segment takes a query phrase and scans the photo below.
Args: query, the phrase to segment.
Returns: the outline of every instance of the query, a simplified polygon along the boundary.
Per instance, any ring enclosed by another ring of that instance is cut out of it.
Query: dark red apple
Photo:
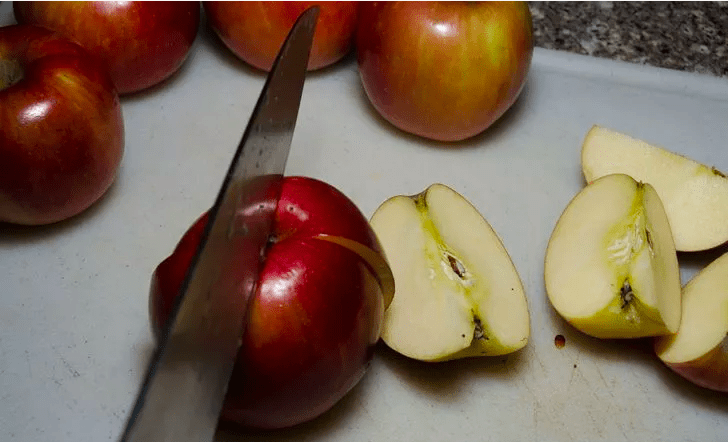
[[[530,66],[533,49],[532,22],[527,4],[522,2],[368,2],[360,8],[356,45],[360,76],[366,93],[376,110],[386,119],[401,130],[428,138],[443,141],[459,141],[473,136],[485,130],[513,105],[524,85]]]
[[[274,242],[268,249],[259,285],[250,304],[249,319],[222,413],[223,420],[257,428],[278,428],[292,426],[314,418],[331,408],[361,379],[372,356],[373,346],[378,340],[385,307],[391,302],[394,289],[393,278],[380,245],[367,220],[350,199],[330,185],[311,178],[287,177],[284,181],[274,224]],[[150,296],[150,316],[156,334],[164,326],[208,219],[204,214],[185,234],[172,254],[159,265],[153,275]]]
[[[180,68],[186,58],[196,36],[200,19],[200,2],[173,2],[139,1],[105,2],[25,1],[14,3],[14,13],[19,23],[36,24],[59,32],[74,40],[103,60],[120,94],[126,94],[142,90],[159,83],[170,76]]]
[[[269,71],[276,56],[288,33],[298,17],[308,8],[317,4],[320,9],[308,66],[309,70],[319,69],[335,63],[348,53],[352,47],[357,20],[359,6],[357,2],[295,2],[291,1],[271,2],[208,1],[203,3],[207,18],[212,28],[231,51],[244,61],[261,70]]]
[[[0,28],[0,221],[32,225],[53,223],[80,213],[100,198],[115,179],[123,155],[124,129],[119,98],[106,70],[98,60],[72,41],[39,27],[24,25],[14,25]]]

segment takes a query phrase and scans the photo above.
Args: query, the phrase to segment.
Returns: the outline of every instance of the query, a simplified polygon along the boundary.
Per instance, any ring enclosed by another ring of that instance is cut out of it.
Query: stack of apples
[[[728,253],[715,260],[681,288],[677,251],[696,252],[714,248],[728,241],[728,221],[725,215],[728,204],[728,179],[719,171],[651,144],[604,127],[594,126],[587,134],[582,146],[581,163],[587,186],[573,198],[557,222],[549,242],[545,259],[545,281],[548,296],[554,308],[573,326],[585,333],[598,338],[626,338],[655,337],[655,350],[658,357],[675,372],[702,387],[728,392]]]

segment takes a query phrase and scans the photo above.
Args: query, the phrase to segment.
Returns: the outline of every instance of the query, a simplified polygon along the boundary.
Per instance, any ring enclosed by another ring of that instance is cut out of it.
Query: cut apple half
[[[524,290],[515,266],[497,234],[472,204],[457,192],[442,184],[433,184],[420,194],[412,196],[395,196],[384,202],[372,215],[371,224],[383,247],[394,276],[395,292],[392,303],[385,312],[382,339],[392,349],[411,358],[424,361],[440,361],[475,356],[500,355],[513,352],[525,346],[529,336],[529,314]]]
[[[680,278],[677,257],[667,217],[659,197],[651,185],[638,182],[623,173],[603,176],[587,186],[572,199],[557,222],[547,247],[544,275],[547,295],[555,310],[573,326],[585,333],[598,338],[633,338],[668,334],[677,331],[680,321]]]
[[[585,137],[582,147],[581,158],[583,173],[588,183],[602,176],[617,173],[626,174],[641,182],[651,183],[663,202],[672,230],[676,249],[680,251],[696,251],[710,249],[728,241],[728,180],[724,174],[715,169],[685,157],[619,132],[599,126],[593,126]]]
[[[682,300],[682,320],[677,334],[656,338],[655,349],[658,356],[668,367],[691,382],[703,387],[728,393],[728,252],[715,260],[694,277],[683,289]]]

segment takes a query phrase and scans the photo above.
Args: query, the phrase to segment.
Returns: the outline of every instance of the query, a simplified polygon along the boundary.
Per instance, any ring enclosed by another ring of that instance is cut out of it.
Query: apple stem
[[[482,323],[479,317],[475,315],[474,316],[474,326],[475,324],[473,339],[476,340],[488,340],[488,338],[485,334],[483,328]]]
[[[23,79],[23,71],[19,62],[11,59],[0,59],[0,91],[11,86]]]
[[[268,252],[273,245],[278,242],[278,238],[275,234],[270,234],[268,237],[266,242],[264,246],[262,247],[261,251],[261,255],[260,257],[263,261],[266,257]]]
[[[620,294],[622,301],[621,309],[625,309],[634,299],[634,294],[632,290],[631,286],[627,280],[625,280],[620,290]]]

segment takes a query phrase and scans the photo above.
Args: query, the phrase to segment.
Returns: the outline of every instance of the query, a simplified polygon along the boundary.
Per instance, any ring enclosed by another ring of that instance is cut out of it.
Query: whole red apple
[[[383,117],[400,129],[427,138],[443,141],[457,141],[471,137],[483,131],[499,118],[515,102],[525,83],[533,52],[532,19],[526,2],[372,2],[361,6],[356,42],[359,71],[364,88],[372,104]]]
[[[330,185],[311,178],[287,177],[284,181],[274,223],[274,241],[267,251],[258,287],[249,305],[248,321],[222,413],[222,420],[257,428],[278,428],[292,426],[314,418],[329,409],[361,379],[371,358],[374,344],[378,341],[384,309],[391,301],[394,290],[393,278],[380,245],[368,222],[351,200]],[[185,234],[172,254],[159,265],[153,275],[150,293],[150,317],[157,336],[167,319],[205,227],[207,216],[203,215]]]
[[[306,9],[317,4],[320,9],[308,66],[308,70],[316,70],[335,63],[348,53],[352,47],[359,7],[357,2],[295,2],[291,1],[273,2],[208,1],[203,3],[207,18],[212,28],[231,51],[244,61],[261,70],[269,71],[278,52],[295,21]]]
[[[80,213],[101,197],[115,179],[123,154],[124,136],[123,119],[118,95],[107,72],[98,60],[74,42],[40,27],[25,25],[15,25],[0,28],[0,221],[29,225],[54,223]]]
[[[139,1],[105,2],[26,1],[28,2],[14,2],[14,13],[19,23],[36,24],[59,32],[69,37],[103,60],[120,94],[126,94],[142,90],[157,84],[170,76],[180,68],[186,58],[196,36],[200,19],[200,6],[198,2],[143,2]]]

